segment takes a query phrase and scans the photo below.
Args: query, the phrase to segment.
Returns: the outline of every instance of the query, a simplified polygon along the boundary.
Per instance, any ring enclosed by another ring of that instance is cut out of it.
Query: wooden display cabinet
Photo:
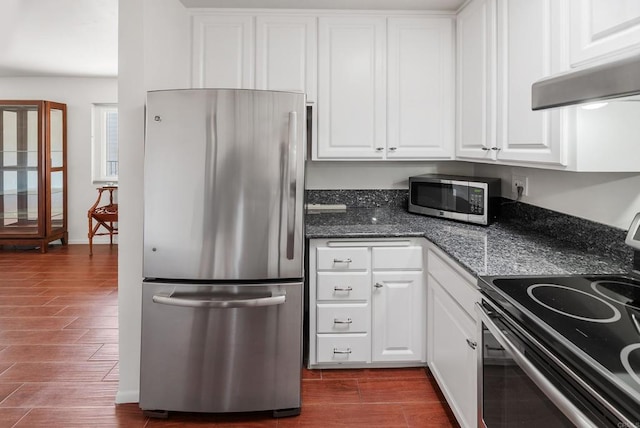
[[[13,245],[39,247],[42,253],[47,251],[48,243],[59,240],[66,245],[68,238],[67,226],[66,165],[66,105],[50,101],[22,100],[0,100],[0,246]]]

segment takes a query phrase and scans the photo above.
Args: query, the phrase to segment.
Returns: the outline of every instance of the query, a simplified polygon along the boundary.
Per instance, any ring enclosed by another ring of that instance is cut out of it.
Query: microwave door
[[[451,181],[451,190],[449,193],[449,200],[447,204],[450,211],[456,214],[456,219],[465,221],[468,220],[469,212],[469,183],[460,181]]]

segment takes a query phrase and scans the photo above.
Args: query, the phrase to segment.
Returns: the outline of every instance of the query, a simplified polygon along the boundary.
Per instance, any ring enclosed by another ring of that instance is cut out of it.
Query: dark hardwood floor
[[[303,370],[302,413],[299,417],[272,419],[270,414],[228,415],[171,414],[168,420],[147,419],[135,404],[114,405],[118,376],[117,267],[117,246],[95,245],[93,257],[89,257],[87,245],[56,246],[43,255],[37,250],[26,250],[0,247],[0,427],[179,427],[186,426],[268,427],[326,427],[331,426],[354,427],[456,427],[456,423],[430,374],[424,369]]]

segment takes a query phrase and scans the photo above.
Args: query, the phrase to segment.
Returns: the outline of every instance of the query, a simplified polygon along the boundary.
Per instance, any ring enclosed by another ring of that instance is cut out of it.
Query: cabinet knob
[[[477,342],[471,340],[467,338],[466,341],[469,347],[470,347],[475,350],[477,347]]]
[[[377,147],[375,150],[379,152],[379,151],[383,151],[385,149],[382,147]]]
[[[383,284],[379,283],[375,283],[374,287],[380,289],[378,288],[382,288],[383,286]]]
[[[163,119],[160,118],[162,117],[157,115],[155,116],[154,117],[154,121],[159,122]]]
[[[396,151],[397,149],[397,147],[391,147],[390,146],[389,151]]]

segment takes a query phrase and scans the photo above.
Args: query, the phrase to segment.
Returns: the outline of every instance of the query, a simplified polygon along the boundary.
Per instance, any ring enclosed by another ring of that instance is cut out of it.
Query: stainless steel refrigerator
[[[303,269],[304,252],[303,225],[305,138],[305,95],[300,93],[251,90],[212,89],[151,91],[147,93],[144,168],[144,271],[142,313],[140,407],[150,415],[165,416],[169,411],[216,412],[272,411],[275,417],[299,414],[302,358]]]

